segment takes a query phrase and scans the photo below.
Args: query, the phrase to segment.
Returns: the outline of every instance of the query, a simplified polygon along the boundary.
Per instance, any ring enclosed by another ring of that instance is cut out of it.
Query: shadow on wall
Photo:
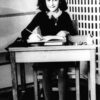
[[[6,47],[14,41],[15,41],[16,38],[21,36],[21,34],[20,36],[21,32],[28,24],[32,19],[34,15],[34,12],[33,14],[29,14],[25,13],[27,14],[23,13],[21,16],[20,13],[15,13],[17,14],[14,13],[14,16],[10,16],[7,14],[6,14],[2,16],[1,14],[0,19],[0,51],[4,50]],[[20,11],[17,11],[14,9],[2,8],[2,12],[5,11],[7,11],[7,9],[11,12],[18,12]],[[1,13],[1,9],[0,11]]]

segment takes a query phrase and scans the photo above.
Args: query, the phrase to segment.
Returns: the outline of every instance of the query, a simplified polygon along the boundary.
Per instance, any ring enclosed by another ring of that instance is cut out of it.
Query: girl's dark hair
[[[37,3],[38,8],[42,11],[48,11],[48,9],[46,5],[46,0],[38,0],[38,5]],[[63,11],[67,10],[68,7],[67,4],[66,0],[59,0],[59,8]]]

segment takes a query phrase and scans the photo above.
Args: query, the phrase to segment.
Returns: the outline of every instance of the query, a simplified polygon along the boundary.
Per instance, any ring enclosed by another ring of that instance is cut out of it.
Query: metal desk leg
[[[14,52],[10,52],[10,56],[11,64],[11,69],[12,83],[12,88],[13,96],[13,100],[18,100],[17,86],[17,70],[15,62],[15,53]]]
[[[76,80],[76,100],[80,100],[80,62],[76,62],[76,67],[75,65],[76,70],[75,68]]]

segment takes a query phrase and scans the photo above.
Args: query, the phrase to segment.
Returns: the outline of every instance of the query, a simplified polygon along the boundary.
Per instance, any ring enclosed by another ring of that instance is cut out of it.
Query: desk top
[[[57,51],[55,50],[78,50],[76,49],[81,50],[81,49],[84,50],[95,50],[96,47],[93,45],[72,45],[70,46],[42,46],[28,47],[10,47],[9,49],[10,53],[12,50],[12,52],[16,51],[14,52],[28,51],[38,51],[43,50],[44,51],[53,50]]]

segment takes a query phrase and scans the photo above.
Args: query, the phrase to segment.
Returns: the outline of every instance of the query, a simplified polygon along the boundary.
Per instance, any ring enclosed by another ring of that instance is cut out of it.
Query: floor
[[[19,96],[19,100],[34,100],[34,90],[33,92],[34,88],[32,87],[28,88],[27,88],[25,92],[20,91],[18,92]],[[81,86],[80,84],[81,88],[80,86],[81,95],[80,93],[81,100],[88,100],[88,93],[87,88],[88,90],[87,84],[88,84],[86,80],[81,80]],[[13,100],[12,97],[12,93],[10,90],[9,92],[1,93],[0,94],[0,100]],[[68,92],[69,93],[66,93],[67,96],[69,100],[75,100],[76,96],[75,98],[75,90],[73,90],[70,88]],[[58,100],[58,91],[53,91],[54,95],[53,99],[51,100]],[[45,100],[43,94],[43,90],[41,90],[40,93],[41,97],[39,97],[39,100]],[[76,84],[72,81],[75,81],[73,80],[69,83],[70,85],[68,86],[72,87]],[[98,100],[100,100],[99,98]]]
[[[19,100],[34,100],[34,90],[33,92],[34,88],[30,87],[31,88],[28,88],[27,87],[26,92],[19,91],[18,94],[19,92]],[[80,91],[81,91],[80,94],[81,92],[80,97],[81,99],[79,100],[88,100],[88,93],[87,88],[88,90],[87,84],[88,84],[86,80],[81,80]],[[0,100],[13,100],[12,97],[12,93],[10,90],[9,92],[1,93],[0,94]],[[76,100],[75,97],[76,99],[75,95],[75,91],[70,89],[68,92],[67,94],[66,92],[66,94],[68,98],[67,100],[69,99],[70,100]],[[97,85],[97,90],[96,88],[97,92],[97,100],[100,100],[100,94],[99,96],[100,90],[100,86]],[[51,100],[58,100],[58,92],[56,91],[54,91],[54,98]],[[40,93],[41,97],[39,97],[39,100],[45,100],[42,94],[43,94],[43,92],[41,89]],[[72,83],[74,82],[70,83],[71,88],[73,85],[76,85]]]

